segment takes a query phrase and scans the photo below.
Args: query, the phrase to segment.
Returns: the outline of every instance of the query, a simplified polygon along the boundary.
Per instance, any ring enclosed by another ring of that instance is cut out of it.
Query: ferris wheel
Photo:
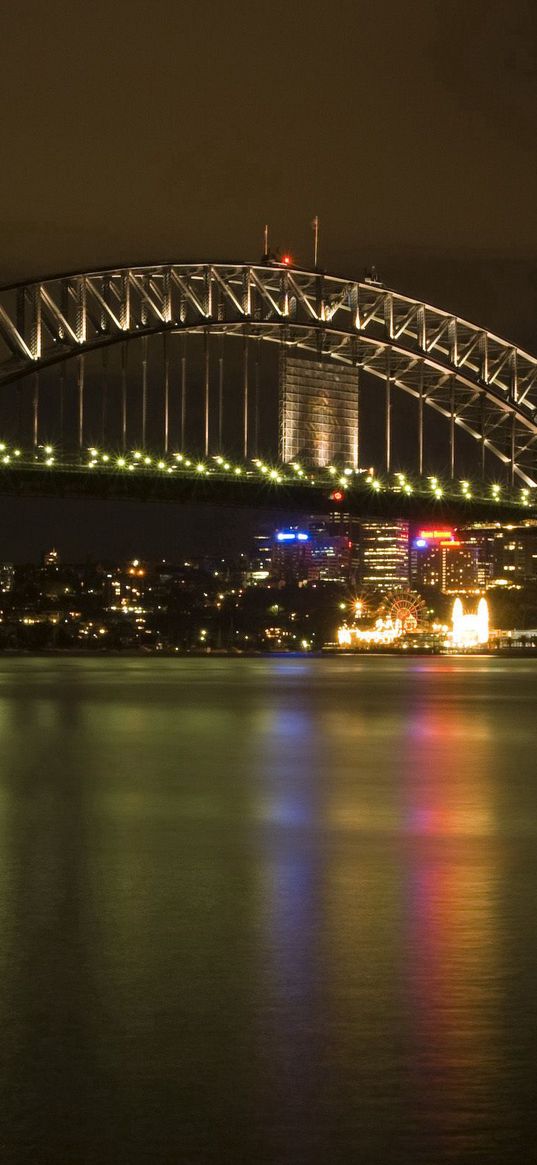
[[[422,597],[416,591],[409,590],[393,590],[387,593],[381,605],[381,614],[384,618],[399,622],[403,633],[408,633],[416,630],[425,623],[426,613],[426,605]]]

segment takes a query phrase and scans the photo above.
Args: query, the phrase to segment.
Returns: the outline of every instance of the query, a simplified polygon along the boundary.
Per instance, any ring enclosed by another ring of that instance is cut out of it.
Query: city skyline
[[[282,520],[259,524],[255,534],[242,543],[240,553],[219,555],[214,543],[209,553],[199,556],[178,553],[155,561],[141,555],[134,558],[69,563],[56,546],[44,550],[39,565],[0,562],[0,650],[201,653],[318,652],[340,650],[414,650],[442,652],[450,642],[449,624],[453,619],[453,646],[473,649],[489,639],[474,640],[482,623],[475,623],[475,611],[487,598],[492,650],[534,645],[537,623],[537,519],[518,523],[478,523],[467,527],[393,520],[361,520],[343,512],[305,515],[297,525]]]

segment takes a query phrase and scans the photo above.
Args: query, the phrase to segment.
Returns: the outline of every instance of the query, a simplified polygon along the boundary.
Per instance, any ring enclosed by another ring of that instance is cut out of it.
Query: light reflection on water
[[[511,1162],[531,1159],[536,1028],[534,907],[537,896],[537,794],[533,737],[537,671],[530,662],[487,659],[403,660],[373,658],[317,660],[0,660],[0,1042],[0,1141],[6,1162],[225,1162]]]

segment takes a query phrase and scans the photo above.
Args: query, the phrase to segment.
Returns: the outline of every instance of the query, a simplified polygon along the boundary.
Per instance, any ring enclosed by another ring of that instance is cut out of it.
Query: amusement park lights
[[[361,600],[354,601],[352,612],[355,622],[345,623],[337,629],[336,636],[339,647],[345,650],[395,646],[404,648],[406,636],[422,632],[440,636],[444,648],[461,650],[474,649],[486,646],[490,638],[488,602],[484,597],[480,598],[475,612],[464,612],[462,601],[458,596],[453,605],[451,628],[437,623],[431,624],[423,618],[425,605],[411,592],[398,594],[394,592],[389,596],[385,609],[380,609],[370,626],[358,626],[355,620],[361,620],[364,612]]]
[[[454,647],[462,648],[483,646],[487,644],[489,639],[489,613],[487,601],[484,597],[479,600],[476,613],[464,613],[462,601],[458,596],[454,603],[452,615],[452,630],[450,638]]]

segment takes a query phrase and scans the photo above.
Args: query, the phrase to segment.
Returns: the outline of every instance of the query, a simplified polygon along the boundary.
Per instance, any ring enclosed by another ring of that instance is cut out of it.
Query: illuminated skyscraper
[[[332,462],[358,467],[358,370],[350,366],[338,365],[308,358],[292,357],[283,352],[280,365],[280,453],[284,463],[300,460],[309,466],[324,466]]]
[[[312,538],[308,530],[295,527],[276,530],[273,539],[273,548],[271,568],[272,579],[282,584],[304,582],[308,580],[311,563]]]
[[[43,566],[48,567],[54,566],[56,567],[60,565],[60,560],[58,551],[54,548],[53,548],[48,551],[44,552],[43,557]]]
[[[281,583],[302,582],[349,582],[352,576],[353,544],[345,530],[327,520],[313,519],[301,529],[294,527],[276,531],[273,538],[273,546],[271,564],[271,577],[273,581]]]
[[[463,542],[451,528],[429,527],[420,530],[412,542],[410,558],[410,573],[412,585],[418,589],[427,588],[437,589],[444,593],[456,594],[477,591],[480,585],[479,550],[477,545]]]
[[[518,524],[508,523],[479,523],[461,530],[458,535],[462,543],[468,547],[476,547],[478,555],[478,586],[486,588],[499,582],[520,586],[537,577],[537,523],[534,518]]]
[[[13,590],[14,580],[14,565],[11,563],[0,563],[0,593],[7,593]]]
[[[362,586],[382,591],[408,586],[409,578],[409,522],[397,519],[384,521],[365,521],[360,524],[359,561],[360,563],[359,580]]]

